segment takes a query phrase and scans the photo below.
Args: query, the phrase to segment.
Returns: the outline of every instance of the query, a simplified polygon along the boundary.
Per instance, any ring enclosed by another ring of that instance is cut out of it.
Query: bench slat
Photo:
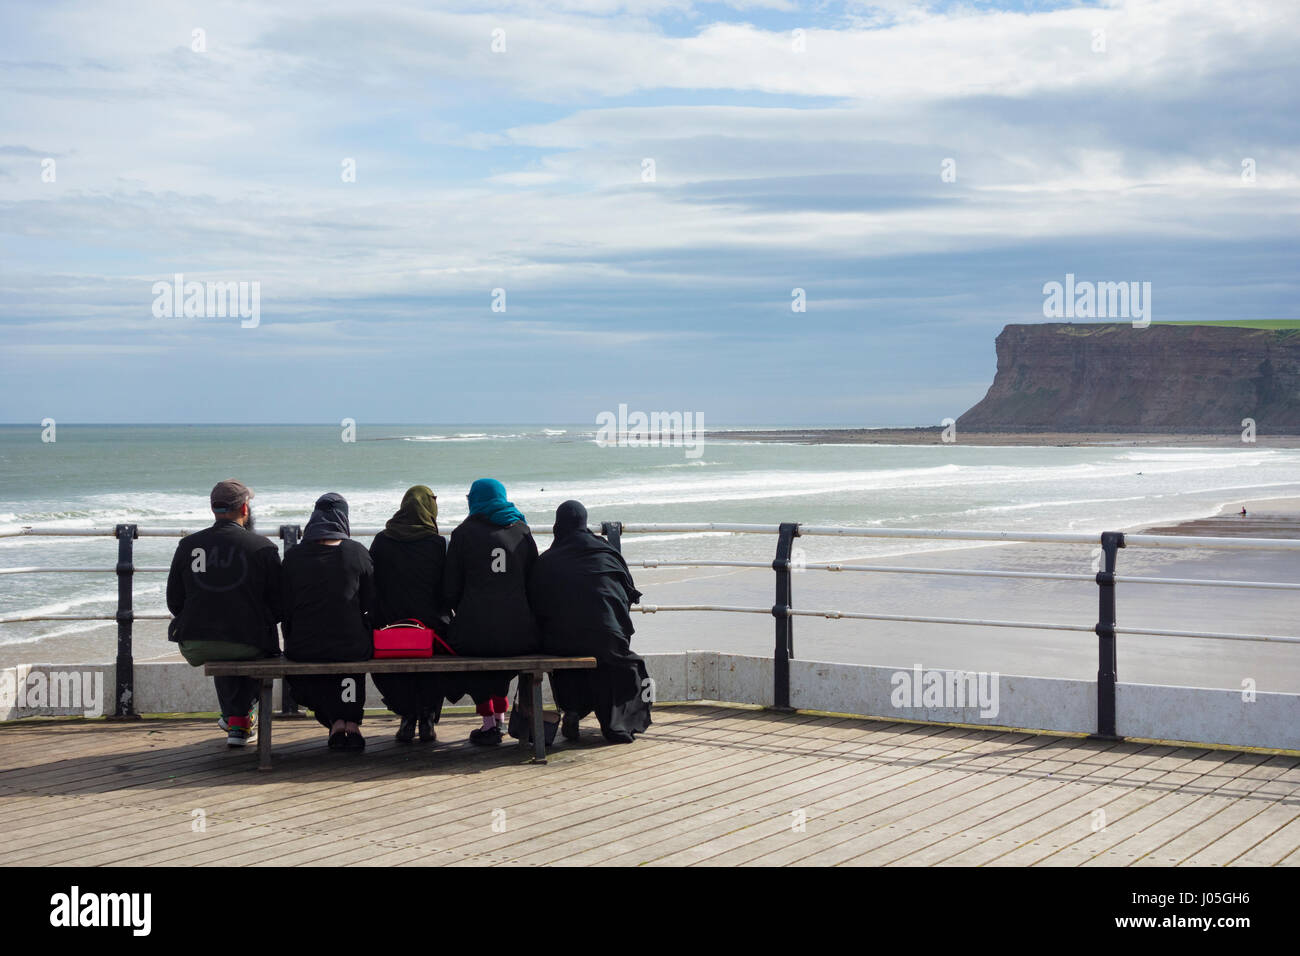
[[[451,656],[438,656],[422,659],[376,659],[348,662],[296,662],[281,658],[246,661],[211,662],[204,665],[205,676],[237,676],[275,678],[291,675],[350,673],[395,673],[505,671],[546,671],[596,668],[595,657],[560,657],[535,655],[506,658],[478,658]]]

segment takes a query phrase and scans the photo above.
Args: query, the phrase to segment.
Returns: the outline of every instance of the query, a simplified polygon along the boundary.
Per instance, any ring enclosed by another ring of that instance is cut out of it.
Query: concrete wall
[[[1096,725],[1095,682],[996,674],[967,675],[947,670],[922,670],[795,660],[791,662],[791,704],[796,708],[896,719],[1083,733],[1094,732]],[[1121,683],[1117,690],[1117,731],[1124,736],[1240,746],[1300,750],[1300,695],[1261,693],[1247,702],[1238,691]],[[773,703],[773,663],[772,659],[707,651],[644,655],[658,701],[708,700],[769,706]],[[114,712],[115,668],[111,665],[26,665],[0,670],[0,721],[26,716],[87,714]],[[211,680],[185,663],[137,663],[135,710],[143,713],[216,711],[217,703]],[[19,701],[18,688],[45,687],[45,699]],[[382,708],[381,697],[367,678],[367,708]],[[74,678],[87,698],[70,707],[67,697]],[[279,681],[274,704],[279,708]],[[549,683],[544,694],[550,704]]]

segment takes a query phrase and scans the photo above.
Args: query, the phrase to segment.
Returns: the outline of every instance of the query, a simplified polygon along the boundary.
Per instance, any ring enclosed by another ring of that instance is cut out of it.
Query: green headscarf
[[[408,489],[404,495],[399,509],[385,525],[385,533],[394,540],[407,541],[430,537],[438,534],[436,497],[429,487],[422,485],[416,485]]]

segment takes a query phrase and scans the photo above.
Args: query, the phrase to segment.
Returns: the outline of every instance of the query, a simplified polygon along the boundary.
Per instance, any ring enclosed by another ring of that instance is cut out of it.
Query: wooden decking
[[[476,750],[464,741],[477,718],[447,715],[435,745],[397,745],[393,718],[368,718],[366,753],[330,753],[315,721],[277,721],[275,772],[259,775],[254,751],[228,751],[212,720],[154,719],[127,724],[98,721],[16,723],[0,727],[0,863],[32,865],[481,865],[508,864],[1117,865],[1300,865],[1300,758],[1132,743],[1118,743],[699,705],[658,707],[652,732],[631,746],[606,745],[588,720],[581,743],[558,746],[547,766],[528,765],[514,746]]]

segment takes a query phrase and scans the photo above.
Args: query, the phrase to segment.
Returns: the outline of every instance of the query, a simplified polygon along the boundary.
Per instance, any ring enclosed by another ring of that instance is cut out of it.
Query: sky
[[[1293,0],[994,0],[857,2],[602,0],[358,4],[333,0],[206,3],[0,0],[0,422],[247,422],[592,423],[606,409],[690,411],[712,424],[923,425],[958,416],[983,396],[996,369],[994,338],[1006,323],[1043,322],[1044,284],[1065,279],[1151,282],[1153,320],[1300,318],[1300,5]],[[157,314],[177,273],[190,283],[243,283],[258,295],[256,317]]]

